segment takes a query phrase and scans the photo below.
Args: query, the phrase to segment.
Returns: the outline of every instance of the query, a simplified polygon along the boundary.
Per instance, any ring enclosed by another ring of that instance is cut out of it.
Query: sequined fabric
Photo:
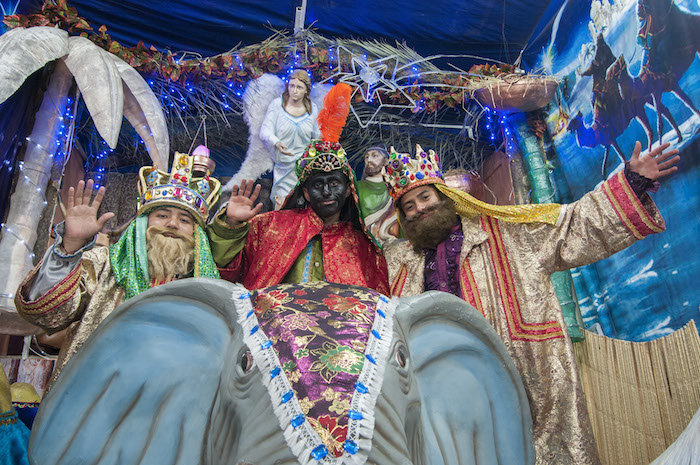
[[[481,312],[501,337],[522,377],[530,403],[533,420],[537,464],[598,464],[599,460],[573,352],[550,276],[552,272],[580,266],[606,258],[649,234],[662,231],[665,227],[659,212],[647,195],[638,200],[620,172],[596,190],[587,194],[577,202],[565,206],[560,226],[543,223],[512,223],[485,216],[462,217],[463,242],[460,258],[460,281],[462,297]],[[415,295],[424,291],[425,255],[414,252],[408,241],[398,241],[385,248],[393,294],[401,296]]]
[[[379,295],[367,289],[328,286],[323,283],[308,285],[303,289],[285,285],[269,288],[254,294],[255,312],[261,327],[273,343],[282,367],[299,401],[302,410],[329,450],[337,457],[343,454],[342,444],[346,440],[348,423],[348,412],[355,389],[355,385],[364,363],[364,353],[375,316],[375,308]]]
[[[483,202],[460,190],[451,188],[443,184],[435,184],[435,187],[454,202],[458,213],[462,216],[473,216],[486,215],[504,221],[518,223],[530,223],[537,222],[555,225],[561,220],[562,206],[554,203],[540,204],[510,205],[494,205]]]
[[[398,204],[402,196],[413,189],[421,186],[432,185],[454,202],[458,213],[463,216],[472,216],[487,215],[504,221],[520,223],[542,222],[556,225],[560,219],[562,210],[559,204],[495,205],[486,203],[459,189],[450,188],[445,184],[438,156],[433,150],[425,151],[417,144],[415,159],[408,154],[402,154],[395,152],[392,146],[388,164],[381,171],[396,206],[399,211]],[[399,213],[399,222],[402,219]]]
[[[461,296],[459,276],[459,256],[462,248],[463,234],[461,224],[457,224],[452,230],[449,236],[434,249],[425,249],[425,289],[432,290],[438,290],[444,292],[448,292],[454,295]]]
[[[43,295],[32,301],[27,297],[41,266],[41,262],[31,271],[20,286],[15,297],[15,304],[18,311],[26,320],[44,329],[50,334],[68,328],[49,385],[55,381],[66,361],[72,357],[102,321],[127,298],[127,292],[138,293],[150,288],[147,278],[147,258],[145,248],[145,231],[147,220],[146,216],[139,216],[127,229],[118,242],[119,247],[113,248],[115,255],[111,256],[110,247],[95,247],[83,253],[80,264],[63,279]],[[218,272],[211,256],[206,236],[201,228],[197,225],[195,276],[204,277],[218,277]]]
[[[30,273],[21,285],[16,296],[15,301],[18,311],[27,320],[51,333],[68,328],[49,384],[53,384],[67,360],[73,356],[99,324],[124,300],[125,289],[117,283],[109,262],[109,250],[105,247],[96,247],[83,253],[80,265],[63,280],[35,301],[25,300],[41,263]]]

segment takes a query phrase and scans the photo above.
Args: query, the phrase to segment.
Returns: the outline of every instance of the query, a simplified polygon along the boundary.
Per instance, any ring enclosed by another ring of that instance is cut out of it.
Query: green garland
[[[163,52],[152,46],[148,47],[141,41],[134,47],[126,47],[111,39],[104,24],[96,30],[83,18],[79,16],[76,9],[68,6],[67,0],[56,0],[55,2],[45,1],[41,14],[5,16],[3,23],[9,27],[56,26],[73,35],[79,35],[87,38],[100,47],[119,57],[145,76],[157,75],[168,81],[181,84],[190,83],[196,84],[206,79],[224,80],[227,84],[243,86],[264,73],[278,73],[293,64],[310,72],[316,82],[329,78],[338,72],[339,68],[344,72],[350,71],[350,61],[334,63],[327,46],[321,47],[308,43],[306,38],[289,38],[285,32],[278,32],[262,43],[233,50],[213,57],[189,59],[178,59],[178,55],[167,50]],[[419,83],[416,77],[413,86],[405,91],[414,101],[422,103],[414,111],[435,112],[443,105],[453,108],[463,105],[472,95],[473,90],[479,86],[479,75],[473,75],[469,73],[440,72],[431,74],[431,83]],[[497,75],[499,69],[505,70],[503,65],[479,65],[473,69],[477,74],[487,76]],[[404,105],[409,102],[400,91],[382,94],[382,98],[394,104]],[[411,75],[407,72],[397,77],[406,78]],[[332,47],[334,42],[323,38]],[[380,57],[367,57],[369,61]]]

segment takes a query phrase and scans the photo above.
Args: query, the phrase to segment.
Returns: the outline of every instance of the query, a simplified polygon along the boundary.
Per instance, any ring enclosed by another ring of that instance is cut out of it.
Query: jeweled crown
[[[208,150],[200,145],[192,155],[176,152],[174,158],[172,169],[169,173],[160,170],[153,166],[145,166],[140,169],[139,176],[139,194],[138,215],[160,206],[176,206],[189,212],[202,226],[206,223],[210,210],[218,200],[221,186],[220,181],[210,175],[215,167],[215,162],[208,157]]]
[[[390,147],[389,162],[383,169],[382,174],[385,182],[393,199],[397,200],[404,194],[410,190],[421,185],[438,183],[444,184],[440,163],[437,154],[431,149],[427,153],[422,149],[420,145],[416,145],[416,157],[412,158],[409,154],[404,154],[396,152],[394,147]]]
[[[296,173],[300,183],[303,183],[312,173],[321,172],[328,172],[336,170],[340,170],[347,171],[349,164],[346,154],[340,143],[318,140],[312,140],[301,158],[296,161]]]

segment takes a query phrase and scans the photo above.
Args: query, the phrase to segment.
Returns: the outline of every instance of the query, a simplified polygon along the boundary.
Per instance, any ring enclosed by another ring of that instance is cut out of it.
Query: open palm
[[[232,193],[227,205],[226,213],[227,223],[232,226],[247,221],[262,211],[262,204],[255,204],[261,189],[259,184],[254,187],[254,180],[248,180],[242,179],[240,189],[238,185],[233,185]]]
[[[664,152],[670,145],[669,143],[662,144],[649,152],[649,153],[641,157],[641,143],[637,141],[632,155],[629,161],[630,170],[654,181],[677,171],[676,163],[680,160],[679,151],[675,149]]]
[[[65,215],[65,231],[63,239],[63,246],[66,251],[71,253],[79,249],[90,239],[102,229],[107,220],[113,217],[115,213],[109,212],[97,218],[97,212],[104,196],[105,190],[104,186],[100,188],[92,201],[91,200],[94,182],[90,179],[87,184],[81,180],[76,187],[70,187],[68,193],[65,203],[66,210]]]

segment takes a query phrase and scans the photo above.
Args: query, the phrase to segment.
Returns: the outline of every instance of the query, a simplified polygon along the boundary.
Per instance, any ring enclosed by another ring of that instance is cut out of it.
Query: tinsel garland
[[[306,29],[302,35],[291,37],[284,31],[278,31],[261,43],[231,50],[216,56],[202,58],[193,53],[175,54],[169,51],[161,51],[153,46],[148,47],[141,41],[134,47],[126,47],[111,38],[104,24],[96,30],[79,14],[75,8],[68,6],[67,0],[57,0],[53,2],[45,1],[40,14],[18,15],[6,15],[3,21],[8,27],[57,26],[72,34],[86,37],[97,45],[121,58],[144,75],[166,80],[177,86],[196,86],[204,80],[217,80],[232,88],[243,88],[250,81],[266,73],[278,74],[282,71],[292,67],[305,69],[311,73],[315,82],[323,82],[339,72],[351,72],[352,64],[348,57],[333,57],[333,48],[340,45],[340,41],[327,39]],[[437,70],[428,60],[421,59],[416,66],[406,67],[405,63],[397,61],[393,69],[390,64],[386,74],[395,73],[395,79],[411,85],[402,87],[402,91],[381,92],[382,100],[403,106],[410,102],[408,98],[418,103],[412,111],[434,113],[443,105],[452,108],[459,107],[472,97],[474,90],[480,87],[481,76],[500,76],[514,72],[514,67],[506,64],[475,66],[470,73]],[[356,51],[360,55],[365,54],[368,62],[392,54],[402,55],[406,50],[367,41],[368,46],[375,45],[387,55],[381,56],[360,45]],[[421,71],[429,71],[429,81],[419,76]],[[408,54],[415,58],[415,51]],[[417,61],[410,59],[402,61]]]

